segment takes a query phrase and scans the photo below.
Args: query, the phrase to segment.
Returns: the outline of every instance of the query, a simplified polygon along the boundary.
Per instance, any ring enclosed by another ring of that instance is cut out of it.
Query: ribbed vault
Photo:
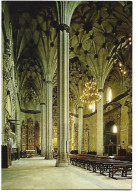
[[[115,53],[120,45],[126,43],[131,33],[132,26],[131,25],[131,16],[130,5],[124,4],[123,5],[118,2],[87,2],[87,3],[79,5],[73,15],[71,23],[70,49],[70,58],[74,59],[78,57],[82,71],[88,72],[98,80],[100,80],[99,87],[103,87],[105,79],[111,70],[112,69],[115,57]]]
[[[70,28],[70,92],[70,96],[79,99],[83,89],[84,84],[90,79],[95,78],[98,82],[98,87],[103,89],[105,80],[109,78],[108,76],[114,68],[117,72],[121,72],[117,64],[121,62],[124,65],[126,69],[131,70],[132,59],[131,48],[128,41],[132,34],[132,7],[131,2],[107,1],[87,1],[78,3],[77,1],[75,6],[73,3],[68,10],[69,11],[73,10],[72,5],[76,7],[71,19]],[[20,97],[23,102],[26,102],[30,92],[29,87],[33,90],[40,102],[42,83],[43,80],[53,80],[54,87],[57,86],[57,53],[58,47],[57,38],[58,30],[57,26],[58,14],[56,4],[56,2],[8,2],[12,24],[13,43],[15,67],[18,73],[19,85],[20,92]],[[69,18],[67,17],[68,13],[65,13],[66,20],[68,24]],[[58,22],[62,24],[62,20]],[[57,6],[60,7],[60,2]],[[68,6],[66,4],[62,6]]]

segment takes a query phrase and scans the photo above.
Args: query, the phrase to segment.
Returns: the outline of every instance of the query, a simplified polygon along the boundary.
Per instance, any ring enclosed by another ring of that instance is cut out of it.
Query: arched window
[[[107,103],[111,102],[112,98],[112,91],[110,87],[107,88],[106,99]]]
[[[89,109],[91,109],[93,113],[94,111],[95,113],[95,103],[94,100],[90,106],[89,104]]]
[[[113,125],[113,130],[112,131],[113,133],[117,133],[117,126],[115,125]]]

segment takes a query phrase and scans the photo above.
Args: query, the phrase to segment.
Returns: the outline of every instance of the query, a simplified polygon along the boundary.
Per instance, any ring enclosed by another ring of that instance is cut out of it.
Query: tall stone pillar
[[[79,119],[78,124],[78,154],[81,154],[83,147],[82,149],[83,145],[83,142],[82,144],[83,140],[83,106],[82,105],[78,107],[78,113],[79,117],[78,121]]]
[[[70,23],[72,15],[74,10],[78,4],[78,2],[61,1],[57,1],[59,2],[56,2],[57,7],[58,19],[58,32],[59,30],[58,37],[58,46],[59,44],[58,53],[58,130],[57,134],[58,140],[57,139],[58,144],[58,148],[57,161],[56,166],[67,166],[69,161],[68,162],[69,146],[69,39]]]
[[[99,92],[101,96],[101,100],[97,103],[97,155],[103,155],[103,90],[101,89],[99,89]]]
[[[3,75],[2,82],[2,145],[7,145],[6,138],[5,127],[6,129],[6,111],[7,95],[8,86],[10,79],[10,77],[8,69],[10,57],[9,56],[7,53],[4,53],[3,56],[3,62],[2,71]]]
[[[53,158],[52,147],[52,80],[47,80],[46,83],[46,154],[45,158],[47,159],[51,159]]]
[[[18,155],[18,159],[20,159],[21,144],[21,128],[20,113],[20,107],[18,98],[18,94],[16,92],[16,115],[17,123],[20,124],[16,126],[17,132],[17,141]]]
[[[128,115],[129,122],[128,126],[129,124],[128,129],[128,146],[132,146],[132,95],[130,92],[130,94],[126,102],[125,101],[125,106],[129,107],[128,108]]]
[[[68,76],[69,72],[69,60],[68,56],[69,48],[69,36],[68,31],[67,33],[65,29],[62,32],[60,29],[59,36],[59,52],[58,76],[58,137],[58,147],[57,166],[67,166],[68,162],[67,156],[69,139],[68,140],[69,136],[67,135],[69,132],[69,128],[68,130],[69,124],[69,105],[68,107],[69,101],[69,80]]]
[[[46,111],[45,96],[45,81],[43,81],[42,89],[41,100],[40,106],[41,108],[41,156],[45,156],[46,154]]]
[[[128,145],[131,146],[132,146],[132,106],[131,108],[132,104],[128,109],[129,125],[128,136]]]
[[[72,121],[71,132],[72,130],[71,136],[72,134],[71,139],[71,150],[75,150],[74,145],[75,147],[75,127],[76,117],[74,116],[72,116]],[[76,109],[72,110],[74,111],[73,114],[76,114]]]

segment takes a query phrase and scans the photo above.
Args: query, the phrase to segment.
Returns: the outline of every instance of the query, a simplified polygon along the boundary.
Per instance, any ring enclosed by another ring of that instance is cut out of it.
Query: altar
[[[35,155],[36,153],[36,151],[34,150],[28,150],[24,151],[26,152],[26,157],[31,157]]]

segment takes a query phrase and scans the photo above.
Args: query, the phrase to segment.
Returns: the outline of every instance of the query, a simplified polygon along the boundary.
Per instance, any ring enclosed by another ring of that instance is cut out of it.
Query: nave
[[[120,179],[116,180],[99,174],[97,173],[93,173],[90,171],[71,165],[67,167],[55,167],[56,162],[55,158],[54,160],[44,160],[44,157],[35,157],[31,158],[22,158],[19,160],[13,161],[12,165],[10,168],[6,169],[7,168],[2,169],[2,189],[7,189],[11,190],[20,189],[36,189],[34,190],[41,189],[94,189],[131,189],[132,181],[131,179]]]
[[[2,94],[2,129],[1,133],[2,163],[2,189],[13,189],[110,189],[131,189],[131,180],[123,178],[116,181],[110,178],[79,167],[83,162],[80,156],[83,155],[84,162],[90,163],[94,166],[99,166],[97,158],[108,158],[109,155],[115,158],[132,159],[132,57],[132,45],[133,41],[132,30],[132,1],[33,1],[16,1],[2,1],[2,49],[1,53],[2,59],[1,69],[2,75],[2,86],[1,90]],[[76,165],[71,165],[70,155],[78,156],[79,160]],[[94,160],[93,157],[87,160],[86,155],[94,155]],[[35,156],[40,154],[39,161]],[[113,162],[108,162],[113,165]]]

